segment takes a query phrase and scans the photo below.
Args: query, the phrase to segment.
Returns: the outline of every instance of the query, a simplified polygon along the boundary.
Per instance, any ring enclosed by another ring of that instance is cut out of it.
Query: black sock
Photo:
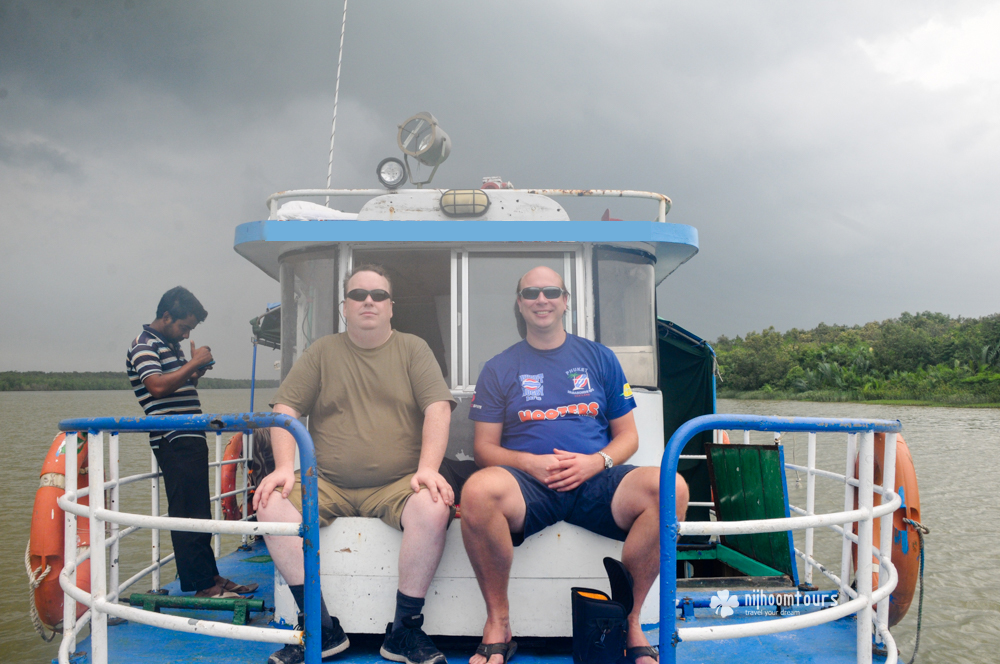
[[[304,611],[304,585],[288,585],[291,591],[295,600],[297,607],[300,611]],[[321,615],[321,625],[323,629],[331,629],[333,626],[333,622],[321,593],[320,601]]]
[[[396,608],[395,617],[393,623],[393,630],[403,628],[402,619],[404,618],[420,615],[425,602],[424,598],[417,598],[406,595],[397,590],[396,599]]]

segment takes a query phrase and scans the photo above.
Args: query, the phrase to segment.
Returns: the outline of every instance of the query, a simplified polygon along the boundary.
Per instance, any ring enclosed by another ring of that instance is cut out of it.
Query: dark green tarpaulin
[[[698,416],[714,413],[715,405],[713,375],[715,363],[713,350],[705,341],[668,321],[657,319],[657,328],[659,359],[659,384],[663,399],[664,441],[668,441],[670,437],[684,422]],[[707,463],[703,460],[682,460],[678,463],[679,472],[689,484],[691,502],[711,502],[710,483]],[[704,443],[712,441],[712,431],[697,434],[686,446],[683,455],[704,455]],[[688,509],[687,519],[693,521],[709,521],[708,507],[693,507]],[[706,537],[691,538],[685,537],[681,541],[705,541]]]

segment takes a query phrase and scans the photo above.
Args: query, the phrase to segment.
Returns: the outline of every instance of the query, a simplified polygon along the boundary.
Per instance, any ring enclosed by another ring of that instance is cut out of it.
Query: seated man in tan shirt
[[[451,414],[455,403],[430,348],[419,337],[391,330],[391,285],[383,267],[368,265],[355,268],[345,283],[343,310],[348,332],[322,337],[306,349],[285,378],[272,403],[274,412],[298,417],[309,415],[309,429],[315,445],[318,471],[320,521],[325,526],[338,516],[376,517],[404,533],[400,552],[396,615],[388,627],[381,651],[382,657],[407,664],[444,664],[445,658],[421,628],[424,599],[442,555],[454,497],[453,489],[438,471],[446,451]],[[301,489],[293,467],[295,442],[287,430],[271,429],[276,469],[261,482],[253,501],[260,521],[301,522]],[[290,586],[300,611],[303,606],[304,571],[301,538],[272,536],[266,538],[272,560]],[[350,641],[322,602],[322,657],[345,651]],[[270,664],[293,664],[304,660],[303,646],[289,645],[270,656]]]

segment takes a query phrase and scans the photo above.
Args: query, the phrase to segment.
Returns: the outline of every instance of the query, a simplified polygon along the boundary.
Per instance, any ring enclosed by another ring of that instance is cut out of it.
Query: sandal
[[[488,664],[491,657],[496,654],[501,654],[503,657],[503,664],[506,664],[514,655],[517,650],[517,642],[513,639],[506,643],[491,643],[493,644],[480,643],[476,650],[476,654],[481,655],[486,658]]]
[[[213,586],[196,592],[194,597],[199,598],[222,599],[246,599],[239,594],[235,592],[225,590],[223,587],[217,584]]]
[[[636,646],[632,647],[626,648],[625,660],[633,664],[635,664],[639,658],[648,656],[658,662],[658,650],[652,646]]]
[[[220,577],[218,584],[223,590],[238,594],[247,594],[255,592],[260,584],[254,583],[243,585],[237,584],[231,580]]]

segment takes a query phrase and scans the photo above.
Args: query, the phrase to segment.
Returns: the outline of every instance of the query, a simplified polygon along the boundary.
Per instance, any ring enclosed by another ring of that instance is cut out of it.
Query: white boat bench
[[[579,586],[611,591],[602,561],[605,555],[621,559],[621,543],[562,522],[534,535],[515,549],[510,584],[511,625],[516,636],[572,636],[570,588]],[[327,605],[348,633],[382,633],[394,614],[398,556],[402,534],[379,520],[368,518],[341,518],[320,529],[321,584]],[[424,631],[437,635],[480,636],[486,619],[485,605],[463,544],[460,524],[456,518],[449,528],[444,555],[426,598]],[[287,585],[276,570],[275,601],[277,618],[294,625],[296,609]],[[658,583],[643,606],[642,623],[658,622]]]

